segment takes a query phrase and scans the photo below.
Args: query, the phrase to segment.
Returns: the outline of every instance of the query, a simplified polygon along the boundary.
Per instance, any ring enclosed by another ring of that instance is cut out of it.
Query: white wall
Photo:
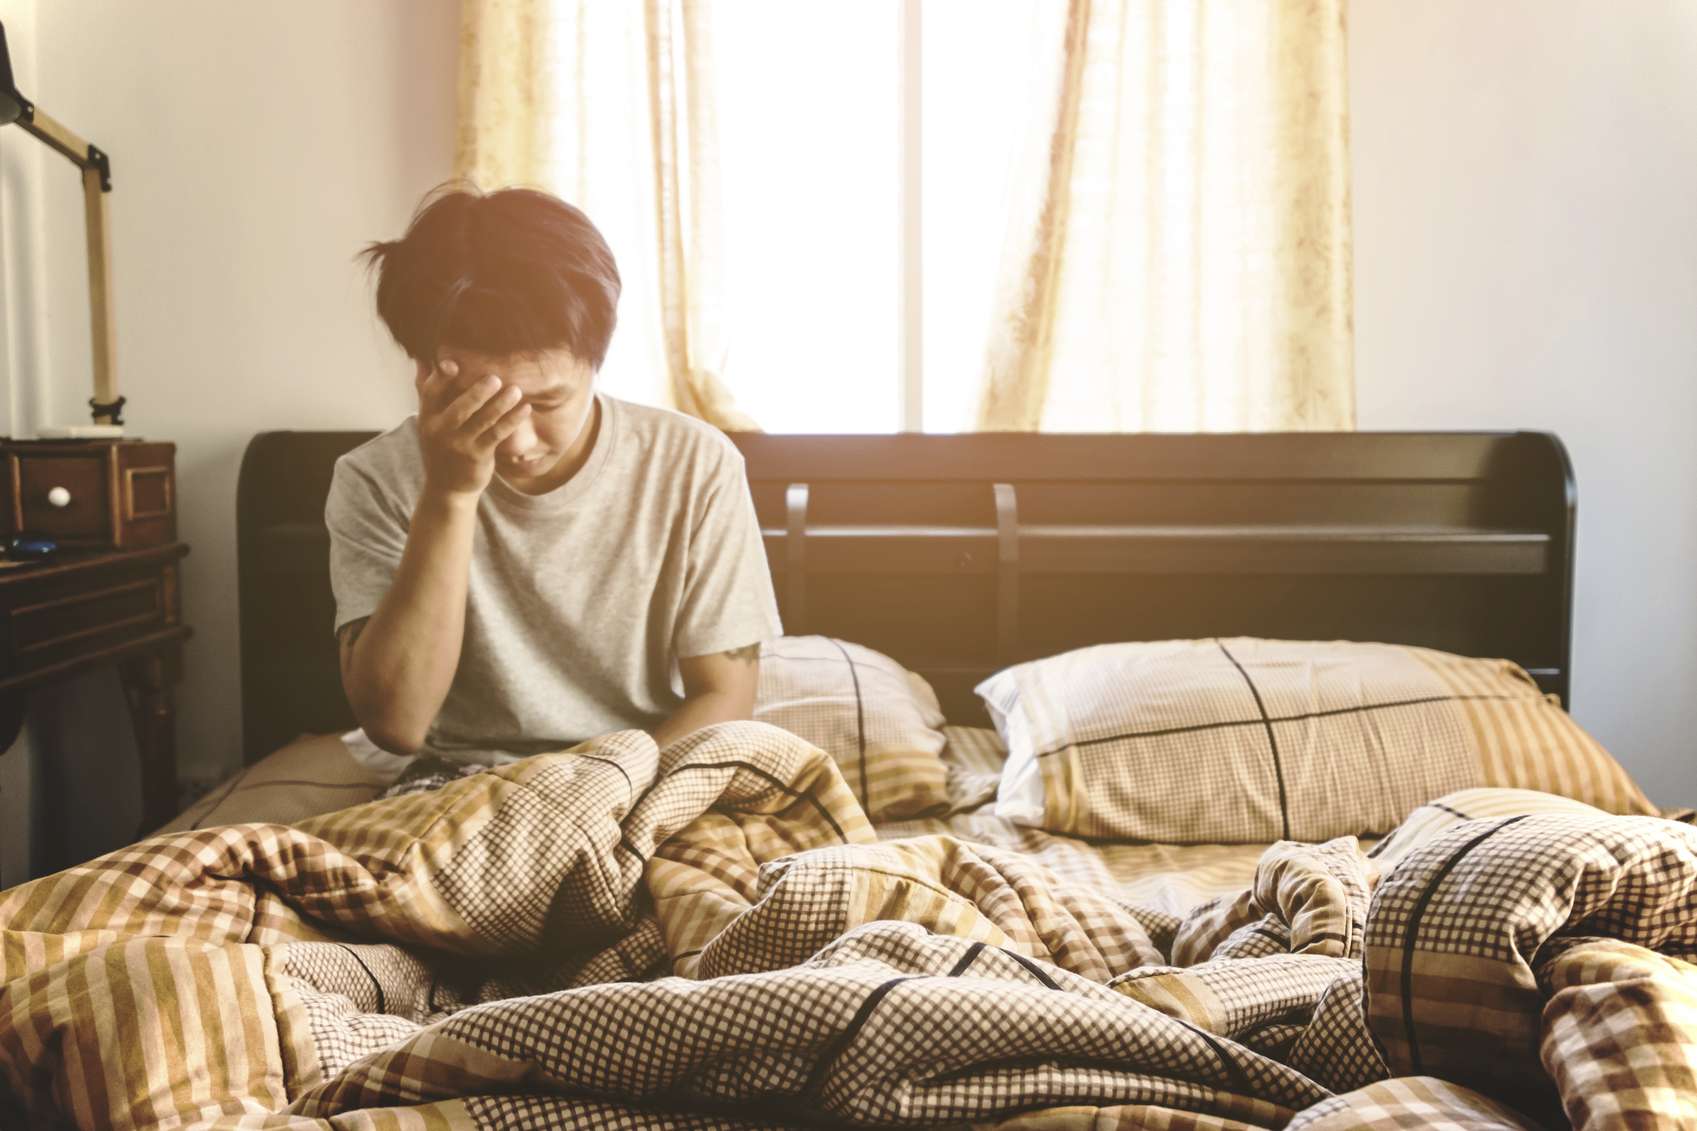
[[[262,5],[189,0],[139,5],[98,0],[0,0],[23,90],[46,111],[112,154],[118,367],[132,434],[176,441],[182,537],[192,548],[183,576],[186,618],[195,630],[178,699],[182,773],[219,775],[240,762],[240,707],[235,585],[234,500],[239,458],[250,435],[265,429],[387,427],[408,410],[409,371],[372,314],[369,288],[352,257],[366,241],[399,232],[422,192],[451,175],[458,18],[455,0],[304,0]],[[45,341],[0,370],[13,429],[85,420],[90,386],[82,212],[75,170],[50,154],[44,220],[32,252],[45,271]],[[22,136],[7,136],[0,152],[0,186],[14,183]],[[39,370],[48,392],[44,406],[17,394]],[[6,259],[33,235],[6,224]],[[7,305],[24,298],[8,287]]]
[[[1579,503],[1573,705],[1576,718],[1606,744],[1659,802],[1697,804],[1697,336],[1697,5],[1687,0],[1637,0],[1624,6],[1591,0],[1422,0],[1356,0],[1350,11],[1351,127],[1354,175],[1356,368],[1361,428],[1517,428],[1553,430],[1565,440],[1576,468]]]
[[[1575,710],[1661,801],[1697,800],[1697,469],[1697,3],[1641,0],[1626,8],[1586,1],[1357,0],[1350,10],[1357,364],[1362,428],[1545,428],[1565,437],[1577,466],[1581,505],[1575,652]],[[364,282],[349,258],[365,240],[398,231],[421,191],[450,174],[456,23],[454,0],[296,0],[288,4],[0,0],[22,88],[47,110],[112,152],[119,363],[135,432],[179,443],[187,616],[199,633],[188,649],[179,734],[185,774],[210,775],[236,764],[240,743],[233,525],[235,473],[247,437],[268,427],[382,427],[406,408],[406,371],[371,316]],[[89,382],[80,211],[69,165],[42,167],[26,138],[0,131],[0,383],[0,424],[16,429],[81,419]]]

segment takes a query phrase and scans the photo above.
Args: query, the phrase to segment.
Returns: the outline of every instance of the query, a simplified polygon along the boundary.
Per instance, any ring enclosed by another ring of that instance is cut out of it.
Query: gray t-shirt
[[[556,749],[617,729],[652,729],[683,702],[676,659],[723,652],[780,635],[775,597],[740,453],[721,432],[690,417],[597,395],[602,414],[593,449],[581,469],[561,487],[541,496],[525,495],[496,477],[480,499],[470,569],[462,656],[452,684],[426,741],[427,750],[456,760],[498,760]],[[397,570],[425,477],[414,416],[338,459],[326,507],[337,628],[373,614]]]

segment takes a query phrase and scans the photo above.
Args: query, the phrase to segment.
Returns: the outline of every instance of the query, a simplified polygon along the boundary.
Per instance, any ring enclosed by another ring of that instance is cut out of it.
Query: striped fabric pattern
[[[1399,645],[1217,638],[1096,646],[1005,669],[978,687],[1010,752],[999,789],[996,813],[1013,820],[1084,837],[1187,843],[1246,842],[1384,834],[1420,805],[1453,791],[1483,784],[1558,793],[1611,812],[1648,814],[1656,811],[1618,764],[1518,667],[1505,661],[1471,659]]]
[[[944,748],[943,715],[933,690],[923,679],[875,650],[834,638],[819,635],[780,638],[763,644],[754,719],[786,729],[832,755],[868,816],[875,820],[898,819],[942,811],[950,803],[946,768],[939,756]]]
[[[1604,1082],[1614,1105],[1592,1096],[1583,1112],[1663,1112],[1697,1041],[1683,979],[1697,946],[1697,829],[1657,818],[1538,811],[1428,824],[1392,838],[1394,866],[1345,837],[1318,844],[1165,847],[1171,857],[1110,856],[1087,866],[1088,844],[1051,836],[1033,852],[992,842],[992,834],[1045,835],[968,813],[938,819],[945,829],[891,840],[868,820],[834,757],[761,722],[707,727],[661,750],[634,730],[290,826],[249,824],[169,834],[0,895],[0,1124],[94,1127],[649,1128],[793,1126],[797,1124],[1230,1127],[1413,1125],[1452,1118],[1461,1126],[1517,1126],[1515,1110],[1544,1124]],[[1136,861],[1217,863],[1253,853],[1240,886],[1172,912],[1138,903]],[[1656,1034],[1653,1057],[1622,1041],[1638,1022]]]
[[[988,727],[945,725],[942,729],[946,741],[940,757],[946,769],[947,812],[951,814],[976,812],[994,804],[1007,754],[998,732]]]
[[[1430,668],[1451,696],[1465,721],[1470,745],[1478,757],[1481,784],[1539,791],[1579,800],[1610,813],[1655,815],[1658,811],[1613,757],[1562,710],[1557,696],[1542,693],[1530,675],[1511,661],[1470,659],[1432,650],[1410,648],[1408,652]]]

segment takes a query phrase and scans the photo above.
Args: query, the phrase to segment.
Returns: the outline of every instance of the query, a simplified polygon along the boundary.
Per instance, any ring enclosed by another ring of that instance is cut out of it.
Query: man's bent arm
[[[421,746],[447,694],[459,662],[463,639],[470,557],[474,538],[477,495],[425,491],[415,510],[402,559],[389,589],[370,618],[345,625],[340,633],[342,682],[353,712],[370,739],[379,746],[398,753],[415,753]]]
[[[715,723],[751,719],[758,683],[759,643],[744,647],[705,656],[680,658],[679,667],[685,689],[685,702],[654,731],[655,742],[662,749],[687,734]]]

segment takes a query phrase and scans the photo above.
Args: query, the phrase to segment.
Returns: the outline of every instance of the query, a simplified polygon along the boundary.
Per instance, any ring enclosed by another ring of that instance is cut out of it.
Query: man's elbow
[[[429,727],[428,720],[407,717],[377,696],[359,693],[359,689],[348,687],[348,699],[356,718],[368,739],[377,746],[392,753],[409,756],[418,754],[424,746]]]
[[[701,703],[704,714],[710,715],[714,722],[747,721],[753,718],[756,701],[755,690],[738,686],[701,688],[686,696],[687,700]]]
[[[424,730],[392,726],[384,722],[362,723],[362,728],[367,738],[374,744],[384,750],[398,755],[411,756],[417,755],[422,750],[426,735]]]

